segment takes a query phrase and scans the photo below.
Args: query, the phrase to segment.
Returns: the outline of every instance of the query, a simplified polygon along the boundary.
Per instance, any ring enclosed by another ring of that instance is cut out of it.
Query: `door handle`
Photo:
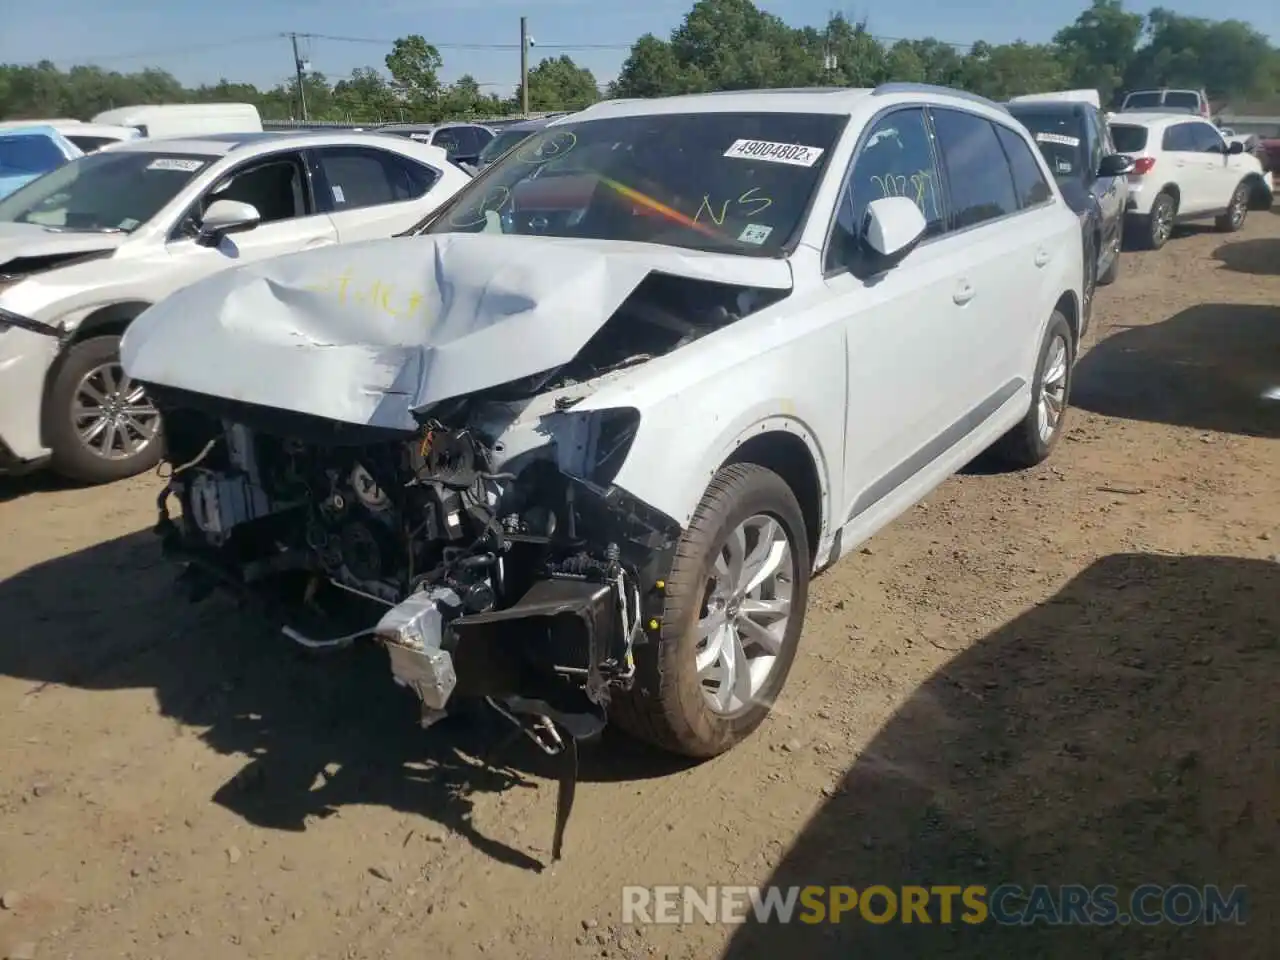
[[[972,300],[976,293],[972,285],[967,281],[962,281],[953,294],[953,299],[956,304],[963,305]]]
[[[1051,257],[1050,253],[1042,247],[1036,251],[1034,262],[1037,267],[1043,267],[1050,261]]]

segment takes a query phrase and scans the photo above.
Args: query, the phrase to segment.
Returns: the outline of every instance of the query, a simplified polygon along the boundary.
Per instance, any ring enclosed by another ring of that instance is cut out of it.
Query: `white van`
[[[262,131],[262,121],[257,109],[253,104],[237,103],[210,103],[206,104],[185,104],[143,105],[119,108],[102,112],[93,118],[93,123],[120,125],[136,128],[144,137],[160,137],[195,136],[216,133],[241,133]]]
[[[1060,102],[1064,101],[1087,103],[1101,111],[1101,99],[1098,89],[1076,89],[1063,91],[1021,95],[1010,98],[1009,103]]]

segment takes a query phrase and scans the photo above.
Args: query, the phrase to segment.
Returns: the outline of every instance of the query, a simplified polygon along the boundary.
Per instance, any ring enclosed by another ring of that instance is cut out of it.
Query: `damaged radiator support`
[[[536,580],[522,598],[510,608],[466,615],[460,597],[451,589],[439,587],[416,593],[386,613],[373,632],[388,650],[394,680],[414,691],[422,703],[422,725],[427,727],[444,716],[448,701],[455,696],[482,698],[535,743],[544,752],[561,760],[552,856],[560,860],[565,830],[576,792],[579,742],[596,738],[604,728],[609,681],[628,678],[633,668],[629,643],[639,617],[628,616],[624,580],[609,583],[570,575]],[[574,707],[560,706],[573,691],[564,676],[586,673],[586,693],[573,695]],[[585,659],[586,669],[562,665]]]

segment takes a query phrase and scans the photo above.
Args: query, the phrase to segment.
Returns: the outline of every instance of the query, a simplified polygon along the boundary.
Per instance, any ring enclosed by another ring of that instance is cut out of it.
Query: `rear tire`
[[[1048,458],[1063,433],[1076,351],[1075,339],[1068,322],[1060,311],[1055,310],[1042,341],[1032,387],[1032,402],[1026,417],[991,447],[993,456],[1007,466],[1020,469],[1036,466]]]
[[[631,735],[669,752],[702,759],[723,753],[750,735],[767,717],[789,674],[803,626],[811,562],[804,518],[793,491],[778,474],[755,464],[730,464],[716,473],[678,546],[665,585],[664,610],[659,638],[636,649],[636,679],[632,690],[614,696],[611,718]],[[733,576],[738,570],[772,570],[769,560],[777,560],[776,573],[750,589],[759,575]],[[717,707],[711,704],[717,693],[726,694]],[[752,676],[752,684],[732,680]]]
[[[155,467],[163,454],[163,436],[158,416],[137,385],[125,377],[119,363],[119,336],[96,336],[73,344],[59,360],[53,372],[43,411],[44,436],[52,451],[51,469],[70,480],[90,484],[102,484],[129,477]],[[148,438],[138,427],[154,424],[154,431]],[[137,448],[130,454],[129,442]]]
[[[1154,198],[1151,211],[1142,223],[1138,238],[1142,246],[1149,250],[1160,250],[1167,242],[1172,234],[1173,220],[1176,215],[1177,206],[1172,196],[1166,192],[1162,192]]]
[[[1231,198],[1227,213],[1215,219],[1215,226],[1219,232],[1231,233],[1239,231],[1244,225],[1250,205],[1252,189],[1249,183],[1241,182],[1234,191]]]

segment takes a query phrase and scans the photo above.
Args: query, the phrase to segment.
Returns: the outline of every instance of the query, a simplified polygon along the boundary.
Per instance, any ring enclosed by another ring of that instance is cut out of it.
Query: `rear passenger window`
[[[1016,212],[1019,208],[1012,173],[993,124],[982,117],[960,111],[933,109],[935,131],[947,176],[954,219],[953,229],[964,229]]]
[[[428,191],[438,177],[434,171],[389,152],[368,148],[327,148],[320,151],[320,162],[330,188],[335,212],[356,209],[419,198]]]
[[[1011,169],[1016,193],[1020,208],[1024,209],[1047,201],[1051,198],[1052,192],[1031,149],[1023,138],[1013,131],[998,124],[995,129]]]

